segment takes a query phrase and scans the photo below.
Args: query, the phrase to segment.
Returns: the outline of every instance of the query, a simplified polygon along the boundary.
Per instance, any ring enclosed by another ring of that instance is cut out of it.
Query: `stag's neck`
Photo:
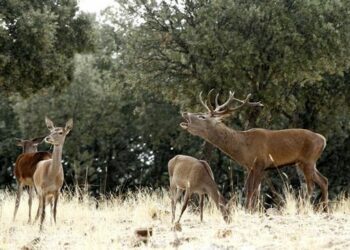
[[[216,129],[211,130],[208,136],[207,140],[241,165],[246,167],[246,159],[244,158],[245,144],[245,138],[240,131],[236,131],[232,129],[221,123],[217,125]]]
[[[63,146],[61,145],[55,145],[53,149],[51,167],[50,171],[51,170],[49,174],[51,177],[55,177],[58,173],[62,167],[61,163],[62,157],[62,152]]]

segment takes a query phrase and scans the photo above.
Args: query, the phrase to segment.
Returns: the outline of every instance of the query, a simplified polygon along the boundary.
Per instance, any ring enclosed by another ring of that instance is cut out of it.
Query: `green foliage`
[[[282,0],[260,1],[215,1],[214,3],[206,1],[174,1],[158,3],[154,1],[134,1],[121,1],[125,17],[122,23],[120,15],[109,15],[113,23],[121,30],[126,29],[126,36],[127,43],[121,52],[127,75],[126,80],[137,92],[149,91],[163,97],[187,111],[201,110],[198,100],[199,92],[215,88],[220,94],[234,89],[238,95],[252,93],[253,99],[262,101],[266,107],[258,111],[253,109],[240,112],[227,123],[238,129],[257,127],[280,129],[291,127],[301,127],[310,129],[325,135],[329,141],[328,146],[320,162],[320,170],[329,176],[333,170],[328,163],[330,155],[336,154],[344,160],[350,131],[348,106],[346,102],[349,98],[349,89],[348,76],[343,74],[349,71],[350,46],[349,1],[288,1]],[[214,162],[222,166],[231,164],[219,155]],[[221,176],[227,176],[230,171],[226,166],[225,171],[221,171]],[[343,164],[343,171],[348,171],[348,164]]]
[[[49,86],[55,86],[60,88],[71,81],[73,74],[73,61],[74,53],[79,52],[91,51],[94,43],[94,38],[92,18],[86,14],[77,14],[77,3],[75,0],[63,1],[33,1],[5,0],[0,2],[0,90],[9,93],[19,93],[24,96],[28,96],[32,93]]]
[[[222,91],[233,88],[241,93],[250,91],[258,98],[264,97],[264,92],[274,89],[277,84],[282,88],[289,88],[292,84],[320,80],[325,73],[340,74],[349,66],[349,33],[345,30],[349,28],[347,12],[349,1],[319,1],[240,1],[217,1],[213,3],[205,1],[184,1],[183,6],[173,2],[169,3],[162,2],[158,5],[153,1],[125,1],[125,9],[128,15],[134,15],[142,23],[130,30],[128,40],[129,45],[124,52],[129,56],[130,66],[137,78],[132,80],[137,84],[157,89],[170,99],[181,96],[178,101],[183,103],[184,97],[191,98],[200,91],[215,88]],[[272,100],[263,100],[272,104]]]
[[[12,164],[18,154],[21,150],[16,148],[15,143],[15,137],[20,137],[15,113],[13,109],[13,103],[8,97],[1,93],[0,94],[0,155],[0,188],[4,188],[13,182],[12,169]]]

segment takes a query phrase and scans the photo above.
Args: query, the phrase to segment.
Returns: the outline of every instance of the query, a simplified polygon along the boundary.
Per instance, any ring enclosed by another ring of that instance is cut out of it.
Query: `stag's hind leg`
[[[315,164],[313,163],[299,163],[298,165],[302,171],[303,171],[307,187],[307,200],[310,201],[312,195],[314,190],[315,182],[314,184],[315,168]]]
[[[252,208],[253,189],[254,187],[254,172],[255,171],[251,170],[250,171],[248,174],[245,185],[246,203],[246,208],[247,210],[251,210]]]
[[[314,181],[318,184],[321,189],[322,193],[322,207],[325,212],[328,212],[328,179],[325,177],[315,168]]]

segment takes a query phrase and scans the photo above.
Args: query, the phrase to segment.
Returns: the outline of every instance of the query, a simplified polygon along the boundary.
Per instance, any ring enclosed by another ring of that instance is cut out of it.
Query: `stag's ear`
[[[41,136],[43,137],[38,137],[30,140],[35,144],[39,144],[44,140],[45,136]]]
[[[16,142],[16,146],[23,147],[24,145],[24,140],[17,138],[15,138]]]
[[[216,120],[221,122],[222,121],[226,119],[227,118],[231,117],[232,114],[225,114],[218,116],[214,116]]]
[[[47,117],[45,117],[45,121],[48,129],[51,131],[53,128],[54,130],[54,125],[52,121]]]
[[[66,134],[68,134],[73,127],[73,120],[71,117],[66,123],[65,128]]]

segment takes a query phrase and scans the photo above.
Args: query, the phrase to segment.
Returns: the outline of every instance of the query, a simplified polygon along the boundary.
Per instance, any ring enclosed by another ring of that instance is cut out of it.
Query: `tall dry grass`
[[[81,200],[70,194],[63,194],[60,198],[58,206],[57,225],[50,223],[50,214],[48,210],[43,232],[39,232],[39,224],[31,225],[27,224],[28,213],[27,196],[23,195],[16,221],[12,223],[12,216],[14,205],[14,194],[6,192],[0,192],[0,249],[124,249],[137,247],[145,249],[299,249],[350,249],[350,200],[343,196],[331,203],[331,212],[327,214],[315,211],[313,206],[307,204],[290,192],[284,194],[284,201],[281,209],[270,209],[266,212],[260,209],[256,212],[248,213],[239,205],[235,204],[232,208],[232,223],[226,224],[223,220],[220,213],[213,203],[207,201],[204,210],[204,222],[200,223],[198,211],[194,205],[189,207],[184,214],[181,223],[182,231],[174,231],[171,223],[170,200],[167,191],[163,190],[158,191],[142,190],[98,202],[91,197],[85,196]],[[146,244],[135,237],[134,230],[141,227],[153,228],[153,235]],[[177,204],[177,217],[181,206]],[[36,209],[37,203],[32,205]]]

